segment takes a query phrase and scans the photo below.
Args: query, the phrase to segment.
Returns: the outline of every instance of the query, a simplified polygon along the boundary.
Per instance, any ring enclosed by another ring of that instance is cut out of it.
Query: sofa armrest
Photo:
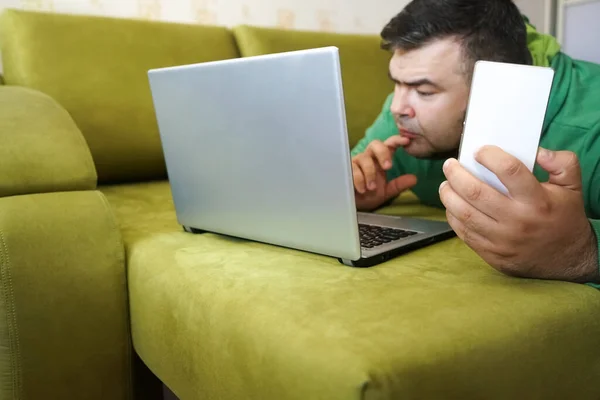
[[[131,398],[131,356],[124,247],[112,213],[103,195],[97,191],[82,191],[38,194],[0,198],[0,331],[0,399],[103,399],[119,400]]]
[[[0,86],[0,197],[36,193],[94,189],[97,181],[96,171],[90,151],[83,136],[67,112],[49,96],[34,90],[13,86]]]

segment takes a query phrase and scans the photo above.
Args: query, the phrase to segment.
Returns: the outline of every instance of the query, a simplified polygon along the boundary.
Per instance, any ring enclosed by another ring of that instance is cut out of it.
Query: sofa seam
[[[4,233],[0,229],[0,264],[2,281],[2,285],[4,289],[4,300],[6,304],[7,316],[7,323],[9,343],[11,355],[11,368],[13,372],[12,385],[14,399],[18,399],[22,398],[22,372],[20,362],[21,358],[19,337],[17,332],[16,309],[14,302],[10,300],[14,298],[14,287],[12,282],[11,265]]]
[[[133,351],[132,353],[133,346],[130,323],[129,300],[127,264],[127,258],[125,254],[125,244],[122,239],[121,232],[117,224],[117,220],[113,210],[105,195],[96,189],[95,193],[100,199],[105,209],[110,215],[110,225],[115,237],[116,247],[121,249],[119,260],[124,267],[125,279],[125,304],[126,322],[125,335],[128,345],[126,351],[126,365],[128,373],[128,389],[127,398],[132,399],[134,398],[133,391],[134,393],[133,366]]]

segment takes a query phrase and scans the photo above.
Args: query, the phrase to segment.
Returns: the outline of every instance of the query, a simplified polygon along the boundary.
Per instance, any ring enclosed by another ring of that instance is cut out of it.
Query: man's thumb
[[[399,177],[392,180],[387,183],[385,197],[385,201],[389,200],[400,195],[404,191],[409,189],[416,185],[417,179],[415,175],[403,175]]]
[[[581,171],[578,158],[575,153],[568,151],[551,151],[540,147],[537,159],[538,164],[549,173],[549,183],[565,187],[574,190],[581,190],[582,185],[581,180]]]

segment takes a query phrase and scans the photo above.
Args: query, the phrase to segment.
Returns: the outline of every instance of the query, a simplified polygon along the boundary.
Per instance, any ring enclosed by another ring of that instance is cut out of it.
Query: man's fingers
[[[559,151],[555,152],[540,147],[537,159],[538,164],[549,173],[549,183],[555,184],[573,190],[581,191],[582,186],[582,181],[580,163],[575,153],[568,151]]]
[[[380,141],[374,141],[369,144],[367,153],[372,155],[378,163],[380,168],[384,170],[389,170],[392,166],[392,157],[393,153],[385,144]]]
[[[364,177],[365,187],[366,185],[366,190],[376,190],[377,171],[377,167],[372,157],[366,155],[362,157],[357,157],[355,162],[360,168]]]
[[[388,182],[386,188],[385,197],[385,201],[389,200],[400,195],[404,191],[409,189],[416,185],[417,179],[415,175],[409,175],[403,175]]]
[[[458,218],[448,211],[446,211],[447,222],[460,239],[468,246],[482,256],[482,253],[486,251],[487,248],[492,247],[488,239],[477,232],[469,228],[462,222]]]
[[[409,139],[396,135],[387,139],[385,143],[378,140],[372,141],[368,146],[365,152],[357,156],[352,160],[353,164],[353,176],[355,188],[358,193],[363,194],[367,191],[372,191],[377,189],[378,174],[390,169],[393,164],[393,154],[397,148],[409,143]]]
[[[440,195],[440,199],[445,207],[447,212],[455,218],[460,224],[463,236],[476,235],[484,238],[492,236],[497,229],[499,223],[494,220],[470,204],[458,194],[449,182],[443,182],[439,189]],[[461,239],[465,240],[462,236]]]
[[[362,171],[359,165],[355,162],[353,162],[352,165],[353,178],[354,186],[355,189],[358,193],[363,194],[366,192],[366,182]]]
[[[476,155],[476,161],[487,168],[496,175],[508,190],[511,196],[515,199],[528,202],[535,201],[543,196],[543,189],[541,185],[535,177],[519,159],[505,152],[497,146],[483,146]]]
[[[471,205],[494,220],[498,220],[502,218],[504,213],[509,207],[510,199],[474,176],[454,159],[449,159],[444,165],[444,173],[454,191],[463,199]]]
[[[407,145],[410,143],[410,139],[402,136],[400,135],[393,135],[384,141],[384,145],[390,149],[393,152],[399,148]]]

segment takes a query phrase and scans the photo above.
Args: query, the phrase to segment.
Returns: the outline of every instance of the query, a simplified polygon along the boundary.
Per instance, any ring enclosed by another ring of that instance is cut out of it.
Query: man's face
[[[434,41],[418,49],[408,51],[396,50],[389,64],[390,77],[395,83],[394,97],[390,109],[395,118],[400,134],[411,139],[410,145],[405,146],[406,153],[419,158],[442,158],[450,154],[456,154],[460,141],[469,93],[469,85],[464,74],[464,63],[460,44],[451,38]]]

